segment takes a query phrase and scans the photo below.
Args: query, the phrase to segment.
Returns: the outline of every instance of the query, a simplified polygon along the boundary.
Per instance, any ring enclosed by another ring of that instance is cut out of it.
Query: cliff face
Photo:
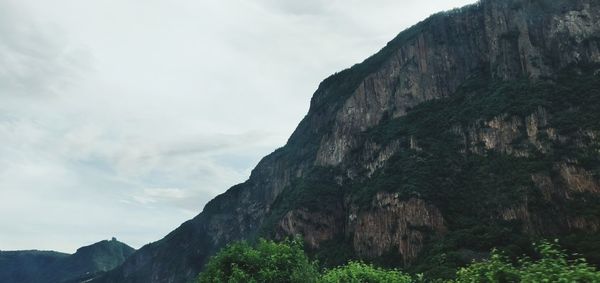
[[[600,128],[594,120],[599,106],[596,64],[600,64],[600,2],[593,0],[483,0],[476,4],[457,10],[435,15],[400,34],[376,55],[325,80],[314,94],[309,112],[284,147],[264,158],[253,171],[248,181],[235,186],[206,205],[202,213],[159,241],[139,250],[119,268],[97,282],[183,282],[196,276],[209,255],[231,241],[262,236],[278,238],[301,233],[318,258],[329,247],[347,250],[346,256],[374,259],[397,255],[396,265],[424,265],[437,252],[477,250],[508,243],[505,231],[527,237],[597,231],[600,224],[598,166]],[[434,239],[447,243],[437,250],[430,245]],[[481,232],[489,237],[481,241]]]
[[[323,134],[318,153],[316,165],[338,165],[343,162],[347,154],[363,142],[355,139],[355,135],[379,124],[384,116],[399,117],[405,115],[407,110],[425,101],[449,96],[470,77],[483,71],[489,72],[494,79],[510,80],[525,76],[535,78],[553,76],[555,71],[574,63],[600,62],[600,52],[596,38],[600,31],[598,5],[592,1],[522,1],[487,1],[444,15],[435,16],[400,35],[396,41],[402,41],[376,71],[366,76],[344,102],[335,115],[333,128]]]
[[[375,258],[391,252],[396,252],[402,257],[404,265],[417,256],[422,246],[427,232],[442,234],[446,231],[442,214],[435,206],[431,205],[420,199],[412,198],[402,201],[398,194],[379,193],[374,197],[370,211],[362,212],[350,212],[353,217],[349,217],[350,227],[353,231],[353,247],[357,254],[367,258]]]

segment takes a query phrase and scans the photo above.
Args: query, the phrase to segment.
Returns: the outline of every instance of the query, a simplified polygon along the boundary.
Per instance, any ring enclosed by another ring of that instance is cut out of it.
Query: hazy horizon
[[[3,141],[0,151],[0,197],[3,201],[0,211],[0,250],[52,250],[71,253],[80,247],[113,237],[135,248],[159,239],[200,212],[207,201],[248,178],[250,171],[262,157],[283,145],[308,110],[310,99],[320,80],[362,61],[379,50],[400,32],[434,13],[476,2],[472,0],[374,1],[287,1],[267,0],[197,1],[145,1],[143,5],[131,0],[78,1],[0,0],[0,137]]]

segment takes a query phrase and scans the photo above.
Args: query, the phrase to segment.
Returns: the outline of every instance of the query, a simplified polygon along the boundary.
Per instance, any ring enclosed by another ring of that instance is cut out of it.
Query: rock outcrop
[[[378,193],[373,200],[372,207],[369,211],[351,213],[353,219],[349,221],[353,236],[353,242],[354,248],[359,256],[369,258],[374,258],[396,250],[402,257],[405,263],[416,258],[423,245],[426,233],[431,232],[442,235],[446,230],[441,212],[435,206],[427,204],[424,200],[412,198],[406,201],[400,200],[398,194]]]

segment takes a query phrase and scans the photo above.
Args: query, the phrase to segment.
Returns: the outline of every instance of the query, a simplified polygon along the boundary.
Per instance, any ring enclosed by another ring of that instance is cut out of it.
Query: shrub
[[[468,282],[600,282],[600,272],[588,264],[585,260],[581,258],[573,260],[569,260],[564,252],[559,249],[557,245],[546,242],[542,242],[534,247],[539,254],[540,258],[536,260],[526,257],[519,259],[516,265],[511,263],[505,256],[494,250],[490,259],[480,262],[471,264],[467,267],[460,269],[457,273],[457,278],[455,282],[459,283]]]
[[[380,282],[399,283],[412,282],[411,277],[395,269],[384,269],[375,267],[372,265],[365,264],[360,262],[351,262],[346,265],[335,268],[328,271],[321,277],[321,282],[326,283],[371,283]]]
[[[250,283],[255,282],[304,282],[317,282],[318,276],[318,272],[315,264],[308,259],[304,252],[301,240],[289,240],[278,243],[262,239],[254,246],[253,246],[244,241],[233,243],[223,249],[210,259],[206,266],[204,271],[199,275],[198,282],[202,283],[207,282],[213,283],[224,282],[246,282]]]
[[[379,282],[392,283],[426,282],[466,283],[491,282],[600,282],[600,271],[586,262],[583,258],[571,259],[555,244],[544,241],[534,246],[537,254],[535,258],[523,257],[514,262],[494,248],[489,259],[478,262],[474,262],[467,266],[458,270],[455,280],[446,280],[442,278],[426,278],[420,273],[415,278],[397,269],[385,269],[361,262],[351,261],[347,264],[326,271],[320,276],[315,262],[311,262],[304,253],[301,239],[289,240],[278,243],[262,239],[254,246],[243,241],[230,244],[210,259],[204,271],[199,276],[198,282],[226,282],[230,283],[245,282],[291,282],[348,283],[375,283]]]

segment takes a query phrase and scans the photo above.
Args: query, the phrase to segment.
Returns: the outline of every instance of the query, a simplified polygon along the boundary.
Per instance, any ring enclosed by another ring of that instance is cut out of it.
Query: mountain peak
[[[126,252],[136,250],[124,243],[119,241],[114,237],[113,237],[109,240],[104,240],[94,243],[90,245],[81,247],[77,249],[76,254],[81,252],[85,252],[85,251],[98,249],[109,248],[118,248],[122,249]]]

